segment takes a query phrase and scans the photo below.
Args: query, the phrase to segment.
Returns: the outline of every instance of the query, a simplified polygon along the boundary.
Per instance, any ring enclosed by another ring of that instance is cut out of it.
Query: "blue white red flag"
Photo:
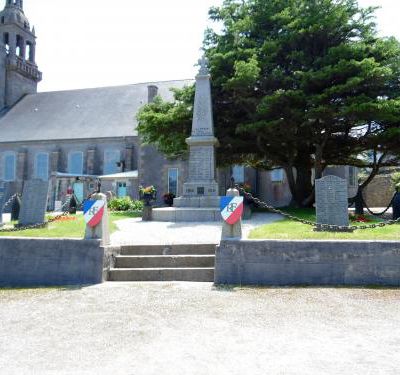
[[[235,197],[225,196],[227,197],[221,197],[220,204],[221,215],[225,222],[232,225],[239,221],[242,215],[243,211],[243,197],[239,196]]]
[[[84,219],[87,224],[92,228],[98,225],[100,222],[103,216],[104,212],[105,201],[101,200],[89,200],[84,202]]]

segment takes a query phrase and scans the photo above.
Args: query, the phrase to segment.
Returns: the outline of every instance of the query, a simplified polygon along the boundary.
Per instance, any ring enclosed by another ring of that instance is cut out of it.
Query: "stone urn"
[[[156,199],[156,193],[155,189],[151,189],[153,190],[149,192],[144,191],[147,189],[148,191],[148,188],[144,189],[140,189],[139,193],[140,201],[141,199],[144,203],[142,219],[144,221],[151,221],[152,219],[152,204]]]

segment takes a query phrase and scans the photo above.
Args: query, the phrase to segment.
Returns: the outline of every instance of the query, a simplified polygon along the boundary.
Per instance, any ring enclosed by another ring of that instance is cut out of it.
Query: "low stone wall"
[[[0,286],[25,286],[38,286],[73,285],[101,283],[103,278],[103,263],[107,267],[106,261],[107,257],[104,248],[100,247],[100,242],[95,240],[51,239],[14,238],[0,238]]]
[[[400,286],[400,242],[388,241],[299,241],[266,240],[261,241],[241,240],[224,240],[216,250],[215,275],[215,284],[263,285],[276,286],[301,285],[350,285],[354,286],[369,285]]]

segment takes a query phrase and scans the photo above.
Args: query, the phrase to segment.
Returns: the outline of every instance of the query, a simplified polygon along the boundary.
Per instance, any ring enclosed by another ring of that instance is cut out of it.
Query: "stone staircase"
[[[136,245],[122,246],[120,255],[116,256],[114,268],[109,271],[109,281],[181,281],[204,282],[214,282],[215,244],[191,244],[189,245],[172,245],[168,246],[160,245]]]

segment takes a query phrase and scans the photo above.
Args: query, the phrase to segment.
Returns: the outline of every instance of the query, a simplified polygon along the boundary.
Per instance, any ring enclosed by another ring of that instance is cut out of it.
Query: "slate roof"
[[[0,143],[7,142],[17,142],[59,140],[93,139],[136,136],[136,113],[148,100],[148,85],[154,85],[158,87],[158,94],[166,100],[173,100],[173,95],[169,89],[173,87],[181,87],[192,84],[192,80],[153,82],[121,86],[85,89],[68,91],[46,92],[26,96],[5,114],[0,120]]]

